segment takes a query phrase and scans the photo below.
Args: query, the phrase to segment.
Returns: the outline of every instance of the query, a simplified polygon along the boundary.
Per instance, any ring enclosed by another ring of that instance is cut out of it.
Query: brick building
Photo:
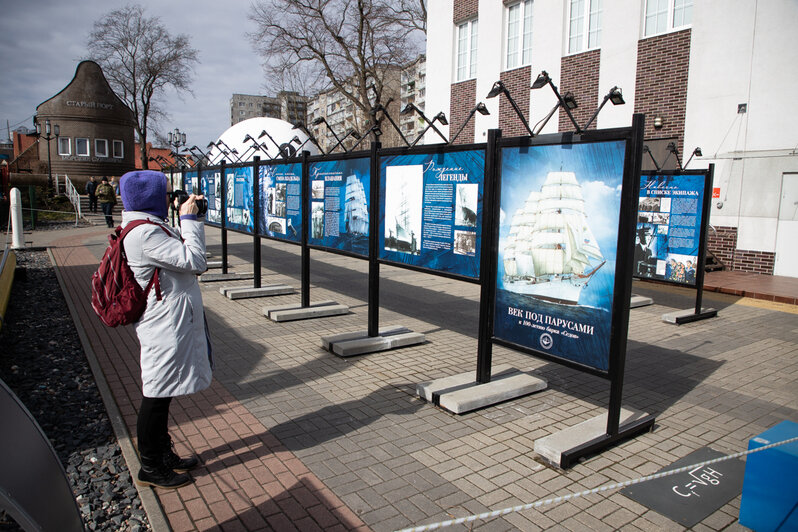
[[[39,160],[46,163],[48,156],[48,142],[53,175],[67,174],[73,182],[83,183],[91,176],[119,176],[134,168],[134,133],[135,121],[133,113],[112,90],[98,64],[92,61],[82,61],[77,67],[75,75],[69,84],[57,94],[39,105],[35,119],[44,134],[47,120],[51,126],[51,136],[58,135],[50,140],[40,137],[38,150]]]
[[[798,277],[798,210],[798,135],[793,118],[798,115],[798,101],[792,96],[798,86],[798,69],[794,60],[798,46],[798,34],[792,29],[798,17],[798,3],[788,0],[761,2],[706,0],[553,0],[545,2],[529,0],[442,0],[428,6],[426,115],[432,116],[440,110],[450,117],[449,132],[457,131],[478,102],[485,103],[491,115],[475,114],[456,142],[484,142],[489,129],[500,127],[504,137],[527,134],[506,97],[486,98],[495,81],[502,80],[532,128],[557,102],[550,88],[530,89],[540,72],[546,70],[562,95],[571,91],[579,105],[572,114],[583,127],[612,87],[620,87],[627,105],[606,105],[590,128],[629,126],[633,112],[646,114],[645,142],[660,167],[675,168],[678,160],[666,148],[673,141],[683,164],[697,146],[703,154],[692,159],[688,168],[704,168],[714,162],[715,174],[708,249],[720,257],[728,269]],[[546,124],[543,133],[574,130],[569,118],[562,110]],[[650,157],[644,157],[644,169],[654,169]]]
[[[307,108],[306,98],[295,92],[287,91],[281,91],[274,97],[258,95],[233,94],[230,101],[231,126],[248,119],[258,117],[267,117],[280,119],[293,124],[300,123],[304,125]]]

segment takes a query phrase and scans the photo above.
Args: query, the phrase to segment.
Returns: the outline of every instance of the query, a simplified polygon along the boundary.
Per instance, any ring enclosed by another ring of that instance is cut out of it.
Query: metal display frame
[[[488,383],[491,378],[492,345],[496,344],[607,379],[610,383],[607,423],[605,434],[563,452],[560,459],[560,467],[566,468],[582,457],[592,454],[621,440],[651,429],[655,420],[654,416],[648,415],[620,425],[628,325],[630,310],[628,304],[631,295],[632,263],[642,151],[644,116],[635,113],[631,127],[602,130],[587,130],[577,136],[571,133],[502,139],[499,132],[490,131],[486,166],[490,164],[492,179],[491,196],[493,211],[487,229],[483,226],[483,246],[490,246],[490,253],[484,254],[490,262],[485,273],[489,275],[482,286],[477,369],[477,383]],[[496,296],[495,279],[498,269],[498,215],[501,190],[501,149],[508,147],[522,147],[549,144],[561,144],[608,141],[611,140],[626,140],[620,216],[618,223],[618,244],[613,299],[608,371],[604,371],[495,337],[494,332],[494,312]]]
[[[717,310],[702,308],[703,292],[706,270],[707,242],[714,176],[715,164],[711,163],[706,170],[688,170],[648,171],[640,173],[640,179],[644,176],[672,176],[677,177],[686,175],[703,176],[704,178],[701,211],[701,223],[699,227],[699,233],[698,254],[696,260],[696,280],[694,285],[671,280],[637,275],[633,273],[633,277],[636,279],[696,289],[696,301],[693,313],[683,312],[675,313],[664,321],[677,324],[688,323],[717,316]]]

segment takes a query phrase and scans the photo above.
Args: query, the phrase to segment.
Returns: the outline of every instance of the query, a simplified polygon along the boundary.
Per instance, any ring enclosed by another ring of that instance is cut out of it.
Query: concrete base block
[[[524,372],[512,368],[508,365],[500,365],[493,368],[491,382],[483,384],[477,384],[475,380],[475,372],[463,373],[423,383],[417,384],[417,395],[455,414],[461,414],[541,391],[547,387],[547,381]]]
[[[534,451],[543,458],[557,467],[561,467],[563,453],[595,440],[606,434],[608,414],[605,413],[553,434],[536,440],[534,446]],[[639,411],[622,408],[620,413],[619,424],[621,432],[624,425],[646,418],[649,414]]]
[[[223,295],[231,300],[248,298],[265,297],[280,295],[291,294],[295,292],[294,288],[288,285],[276,284],[263,286],[259,288],[249,287],[221,287],[219,291]]]
[[[297,304],[271,307],[265,307],[261,310],[265,316],[274,322],[292,321],[340,315],[349,313],[349,307],[345,305],[339,304],[332,300],[325,300],[317,302],[311,302],[309,307],[303,307]]]
[[[230,281],[228,280],[246,280],[255,278],[253,273],[207,273],[200,275],[199,280],[201,282]]]
[[[209,269],[213,269],[222,268],[224,262],[220,261],[206,261],[207,268]]]
[[[696,313],[694,308],[692,309],[688,309],[667,313],[662,315],[662,320],[667,323],[676,324],[688,323],[694,321],[710,318],[717,316],[717,310],[713,308],[702,308],[700,313]]]
[[[652,305],[653,303],[653,299],[648,297],[642,296],[632,295],[630,301],[630,308],[635,308]]]
[[[413,332],[402,326],[391,326],[378,329],[379,335],[374,337],[368,337],[368,331],[359,331],[330,336],[322,337],[322,347],[327,350],[339,356],[346,357],[382,351],[418,344],[426,341],[425,335]]]

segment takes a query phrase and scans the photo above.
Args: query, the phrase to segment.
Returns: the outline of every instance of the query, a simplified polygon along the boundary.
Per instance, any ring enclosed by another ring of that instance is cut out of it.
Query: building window
[[[507,7],[506,12],[506,68],[510,69],[531,63],[532,47],[532,26],[533,4],[533,0],[527,0]]]
[[[594,49],[600,47],[601,26],[602,4],[602,0],[571,0],[568,33],[568,53],[575,53],[590,49]]]
[[[240,107],[244,107],[245,106],[245,102],[238,102],[238,106]]]
[[[108,157],[108,141],[105,139],[95,139],[95,157]]]
[[[476,77],[477,41],[477,37],[478,21],[476,19],[460,24],[457,29],[456,64],[456,81],[461,81]]]
[[[113,140],[113,158],[124,158],[124,146],[123,141],[119,140]]]
[[[75,142],[76,152],[76,156],[90,156],[89,147],[89,138],[76,138]]]
[[[690,25],[692,21],[692,16],[693,0],[646,0],[645,11],[645,36],[655,35],[669,31],[683,28]]]
[[[62,137],[64,136],[58,138],[58,154],[62,156],[67,156],[71,155],[71,141],[70,137]]]

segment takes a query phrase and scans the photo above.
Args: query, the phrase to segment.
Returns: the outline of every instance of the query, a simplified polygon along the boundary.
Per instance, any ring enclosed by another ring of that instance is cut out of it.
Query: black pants
[[[105,215],[105,219],[108,227],[111,228],[115,225],[112,216],[114,204],[112,203],[100,203],[102,210]]]
[[[96,194],[90,194],[88,195],[89,203],[89,209],[92,213],[96,213],[97,211],[97,198]]]
[[[137,420],[137,427],[139,451],[143,464],[159,459],[169,441],[168,432],[168,421],[169,409],[172,398],[155,398],[143,397]]]

